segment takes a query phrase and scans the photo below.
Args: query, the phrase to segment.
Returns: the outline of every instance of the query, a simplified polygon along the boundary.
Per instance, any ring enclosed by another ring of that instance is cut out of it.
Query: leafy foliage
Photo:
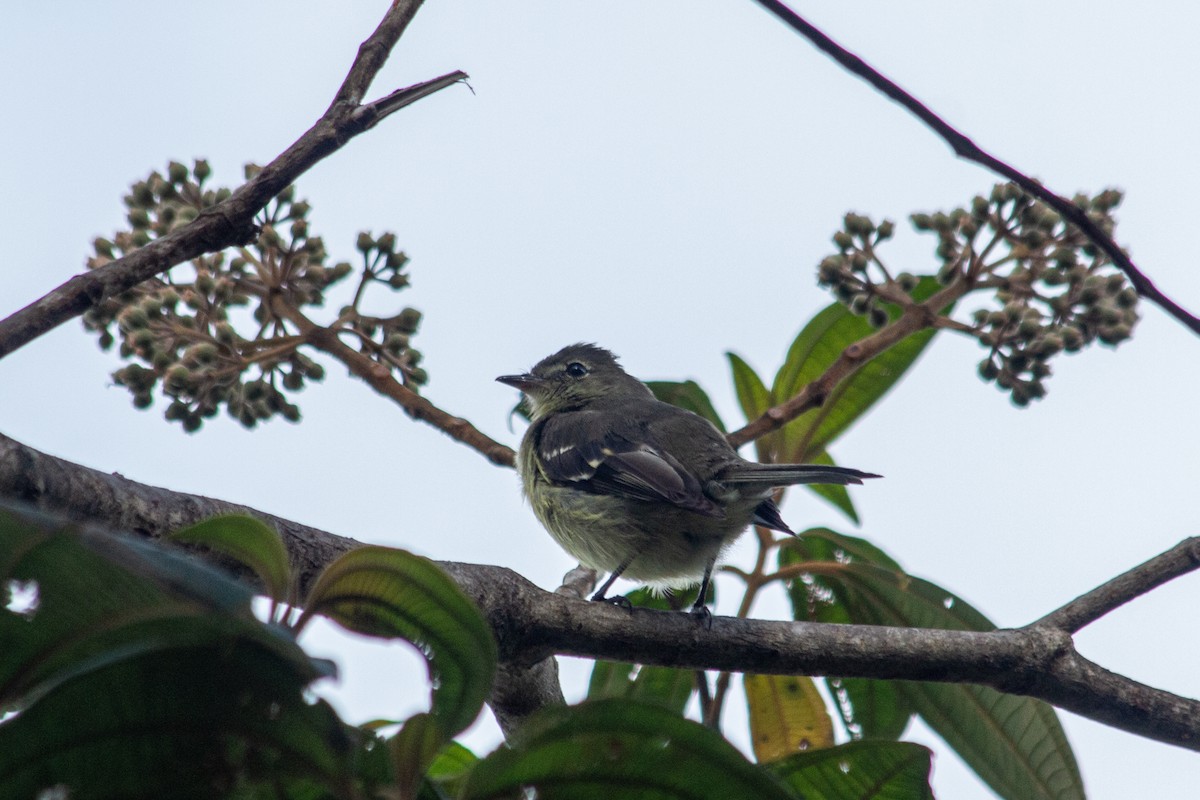
[[[209,796],[234,790],[267,774],[280,776],[288,785],[346,786],[357,737],[324,702],[310,703],[302,692],[317,677],[333,674],[333,665],[308,658],[284,628],[260,624],[250,612],[251,591],[211,568],[149,544],[108,534],[91,533],[12,506],[0,509],[0,580],[32,582],[37,590],[37,608],[25,616],[0,608],[0,705],[18,712],[0,724],[0,783],[11,796],[31,796],[52,785],[70,786],[73,797]]]
[[[161,546],[110,533],[85,531],[21,508],[0,506],[0,580],[7,594],[33,595],[0,608],[0,706],[16,712],[0,723],[0,783],[15,796],[32,796],[55,785],[80,798],[239,796],[306,799],[400,790],[439,798],[442,787],[457,787],[475,757],[448,738],[478,715],[495,666],[494,644],[483,620],[457,588],[427,560],[378,547],[341,565],[323,585],[318,601],[367,635],[410,638],[421,646],[440,678],[431,713],[414,715],[391,740],[342,722],[327,703],[305,697],[312,680],[335,674],[333,663],[309,658],[294,641],[294,628],[258,621],[251,612],[252,591],[217,570]],[[277,534],[253,519],[231,516],[207,521],[178,534],[180,539],[206,545],[249,566],[268,588],[289,575]]]
[[[761,800],[793,797],[774,776],[752,764],[715,732],[660,707],[610,699],[587,702],[573,708],[548,708],[526,723],[511,748],[502,748],[480,761],[467,778],[462,796],[471,800],[512,796],[523,787],[536,787],[539,798],[612,798],[717,798],[752,797]]]
[[[1054,711],[1040,700],[1003,694],[986,687],[902,681],[890,682],[857,680],[836,685],[848,702],[848,721],[858,725],[860,736],[898,736],[909,713],[918,713],[1000,796],[1007,798],[1082,798],[1084,794],[1077,765]],[[780,568],[800,564],[806,571],[791,584],[790,594],[796,618],[817,621],[982,631],[995,629],[982,614],[951,592],[901,570],[895,561],[869,542],[825,529],[812,529],[779,547]],[[857,713],[860,703],[868,712],[860,719]]]

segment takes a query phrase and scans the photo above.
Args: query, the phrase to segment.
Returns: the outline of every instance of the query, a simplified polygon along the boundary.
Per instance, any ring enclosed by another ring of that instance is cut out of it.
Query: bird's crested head
[[[609,399],[633,398],[642,399],[653,396],[645,384],[625,372],[612,352],[593,344],[579,343],[568,346],[538,362],[529,373],[497,377],[498,381],[519,389],[528,400],[532,417],[535,421],[551,413],[584,408],[598,401]]]

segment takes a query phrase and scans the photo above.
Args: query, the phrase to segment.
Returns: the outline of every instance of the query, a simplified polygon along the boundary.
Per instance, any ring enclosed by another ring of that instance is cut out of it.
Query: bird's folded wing
[[[538,455],[546,477],[554,482],[570,485],[584,491],[636,500],[664,502],[708,516],[719,517],[723,515],[719,507],[705,495],[698,479],[670,455],[649,443],[636,441],[635,431],[626,431],[606,413],[574,412],[555,416],[547,420],[537,440]]]

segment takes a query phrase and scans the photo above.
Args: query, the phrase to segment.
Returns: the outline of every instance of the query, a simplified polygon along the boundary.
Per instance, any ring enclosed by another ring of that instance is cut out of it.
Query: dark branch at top
[[[911,112],[948,143],[958,156],[981,165],[1015,182],[1028,193],[1044,201],[1070,222],[1082,230],[1127,276],[1140,295],[1158,305],[1194,332],[1200,335],[1200,319],[1183,308],[1159,290],[1147,276],[1138,269],[1121,247],[1072,202],[1047,189],[1043,185],[981,149],[968,137],[956,129],[902,88],[834,41],[778,0],[755,0],[761,5],[849,71],[865,80],[882,93]]]

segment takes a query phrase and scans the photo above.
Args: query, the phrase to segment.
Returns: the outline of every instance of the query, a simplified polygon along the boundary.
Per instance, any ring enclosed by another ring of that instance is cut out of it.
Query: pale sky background
[[[393,300],[427,314],[415,344],[425,353],[431,400],[515,446],[507,421],[516,393],[493,381],[572,341],[593,340],[617,351],[635,376],[701,381],[728,423],[741,422],[723,353],[733,349],[770,377],[802,323],[830,300],[815,284],[815,267],[847,209],[900,221],[899,236],[882,253],[898,270],[928,271],[933,243],[903,223],[911,211],[947,209],[991,188],[996,177],[962,162],[910,116],[840,69],[751,2],[492,3],[433,0],[418,15],[369,96],[461,68],[476,91],[452,87],[403,111],[319,165],[298,183],[334,259],[353,259],[357,230],[392,231],[411,258],[413,288]],[[837,461],[888,476],[855,492],[865,534],[911,570],[960,594],[1002,626],[1020,626],[1195,533],[1200,339],[1148,304],[1133,342],[1058,359],[1047,399],[1024,411],[975,377],[978,345],[944,334],[893,393],[834,448]],[[386,4],[293,2],[10,4],[0,15],[0,186],[4,187],[1,316],[13,312],[81,270],[92,239],[124,224],[121,197],[130,183],[174,159],[209,158],[217,185],[239,183],[244,161],[268,162],[319,117]],[[1200,310],[1200,272],[1193,265],[1200,108],[1200,5],[1094,2],[797,4],[816,24],[921,98],[990,151],[1066,194],[1114,185],[1127,190],[1117,236],[1160,287],[1191,310]],[[0,430],[34,448],[150,484],[224,498],[370,542],[401,546],[434,558],[502,564],[551,589],[571,565],[522,504],[515,475],[409,418],[338,368],[299,397],[303,423],[273,422],[251,433],[222,416],[191,437],[153,411],[138,412],[108,374],[120,364],[73,321],[0,362]],[[1200,696],[1199,576],[1188,575],[1092,625],[1077,639],[1082,652],[1107,668],[1189,697]],[[1092,798],[1194,798],[1200,756],[1061,713]],[[406,716],[427,702],[422,668],[404,647],[369,646],[321,631],[309,643],[342,664],[343,682],[330,690],[349,720]],[[941,798],[992,797],[934,737],[918,725],[909,734],[936,747],[934,785]],[[783,510],[794,529],[824,523],[854,533],[835,512],[801,492]],[[500,740],[487,711],[466,739],[481,754]],[[567,661],[562,669],[569,698],[583,695],[588,665]],[[727,733],[745,744],[744,715],[736,702],[726,708]],[[781,595],[757,606],[759,617],[786,614]],[[731,613],[736,584],[726,580],[720,613]]]

